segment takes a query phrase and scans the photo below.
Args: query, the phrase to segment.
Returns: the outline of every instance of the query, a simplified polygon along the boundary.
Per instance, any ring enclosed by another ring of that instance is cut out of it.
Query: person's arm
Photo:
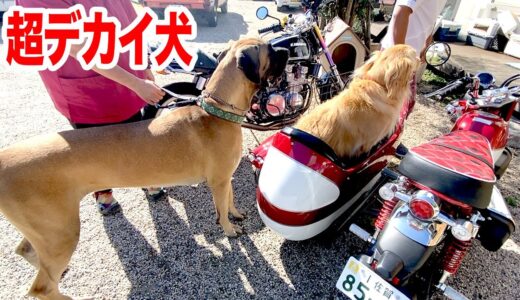
[[[433,41],[433,34],[430,34],[426,40],[422,50],[421,51],[420,56],[421,62],[425,62],[426,60],[425,56],[426,52],[426,50],[428,47]]]
[[[404,44],[406,39],[410,15],[413,13],[412,8],[404,5],[397,5],[393,14],[394,22],[393,30],[391,33],[393,37],[394,44]]]
[[[154,104],[161,100],[165,93],[153,82],[153,75],[151,70],[145,70],[145,79],[141,79],[123,69],[117,65],[110,70],[100,69],[94,66],[93,70],[101,75],[117,82],[127,87],[133,91],[146,102],[150,104]],[[52,1],[44,0],[16,0],[16,4],[24,7],[47,8],[54,8],[65,9],[74,5],[74,1],[70,0],[56,0]],[[83,45],[72,45],[70,55],[75,58],[77,54]],[[134,10],[129,10],[128,14],[135,19],[136,15]]]
[[[101,69],[94,66],[93,70],[101,75],[114,81],[132,90],[133,91],[146,102],[153,105],[160,101],[165,94],[153,81],[153,76],[149,69],[146,74],[147,79],[143,79],[139,78],[117,65],[111,69]],[[82,48],[83,45],[72,45],[70,55],[76,59],[77,54]],[[149,79],[151,75],[152,80]]]

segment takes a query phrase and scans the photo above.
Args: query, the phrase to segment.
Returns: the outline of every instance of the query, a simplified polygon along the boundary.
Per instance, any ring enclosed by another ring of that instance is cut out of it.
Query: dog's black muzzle
[[[275,48],[270,43],[268,47],[269,51],[268,58],[269,56],[269,68],[267,73],[266,80],[270,80],[272,81],[278,79],[283,73],[287,64],[289,56],[289,51],[284,48],[277,47]],[[265,81],[264,84],[265,86]]]

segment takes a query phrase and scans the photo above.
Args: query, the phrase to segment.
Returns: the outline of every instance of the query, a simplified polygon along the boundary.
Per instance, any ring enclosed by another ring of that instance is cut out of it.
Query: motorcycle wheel
[[[340,91],[334,79],[331,74],[325,74],[320,80],[317,84],[318,92],[318,98],[320,102],[321,103],[326,101],[332,98],[340,92]]]

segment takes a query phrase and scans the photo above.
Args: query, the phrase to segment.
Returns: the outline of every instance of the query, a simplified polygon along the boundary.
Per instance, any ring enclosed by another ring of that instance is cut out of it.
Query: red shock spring
[[[468,251],[472,243],[472,240],[464,241],[459,240],[453,237],[447,244],[445,248],[445,255],[443,261],[443,269],[451,274],[456,273],[461,264],[463,259]]]
[[[393,199],[384,201],[383,206],[379,212],[378,216],[375,222],[375,227],[379,229],[379,230],[383,230],[384,226],[385,226],[392,212],[399,201],[398,199],[394,198]]]

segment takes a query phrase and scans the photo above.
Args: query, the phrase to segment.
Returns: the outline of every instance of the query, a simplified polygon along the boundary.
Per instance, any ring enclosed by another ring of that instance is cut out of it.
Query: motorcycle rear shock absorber
[[[395,197],[390,200],[385,200],[381,209],[375,222],[375,226],[379,231],[383,230],[383,229],[392,213],[395,207],[399,201],[399,199],[395,198]]]
[[[456,273],[461,264],[463,259],[468,251],[472,243],[472,240],[464,241],[453,238],[446,244],[445,248],[443,262],[443,270],[451,274]]]

